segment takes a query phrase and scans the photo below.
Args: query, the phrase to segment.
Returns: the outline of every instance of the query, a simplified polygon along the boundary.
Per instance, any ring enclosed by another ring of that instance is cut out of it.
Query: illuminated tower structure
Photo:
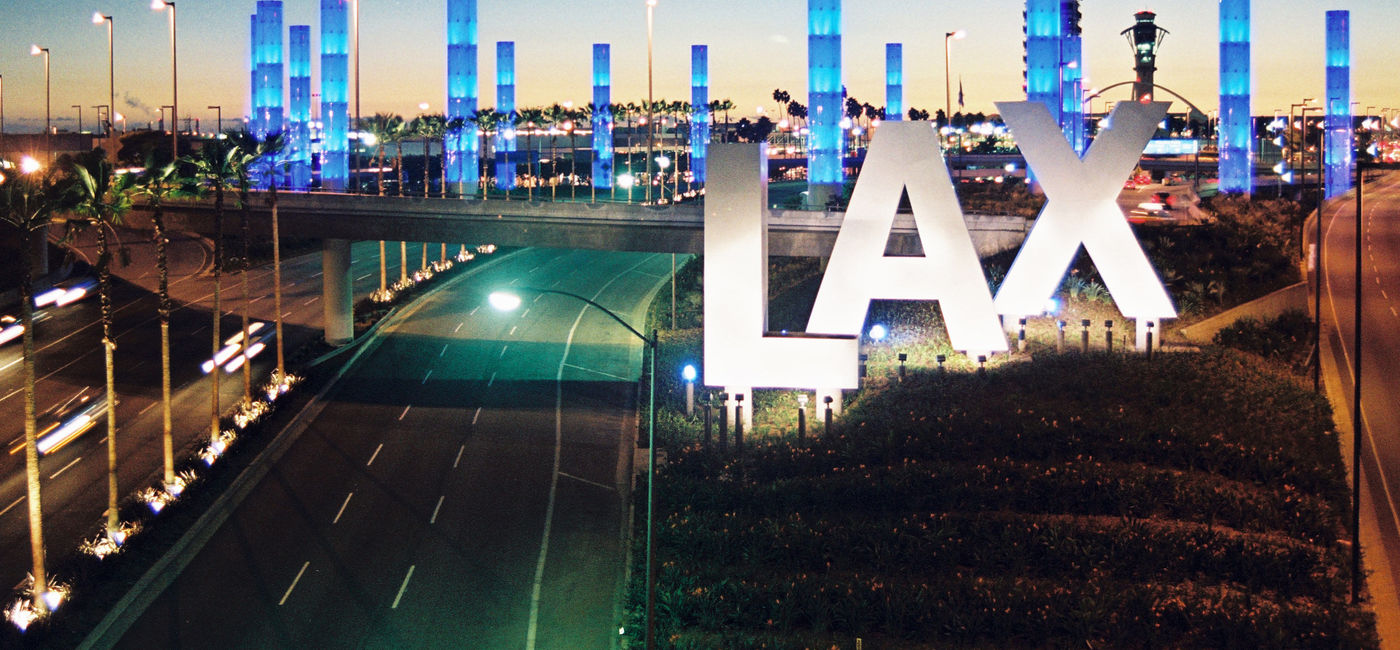
[[[886,111],[885,120],[892,121],[898,121],[903,119],[903,70],[902,43],[887,43],[886,48]]]
[[[592,129],[592,188],[610,191],[613,185],[613,118],[611,107],[610,44],[593,44],[593,108],[591,125]]]
[[[808,201],[810,205],[824,206],[830,199],[841,196],[844,188],[844,169],[843,165],[844,133],[841,124],[843,116],[841,30],[841,0],[808,0],[809,36],[808,64],[809,112],[808,172]]]
[[[1028,101],[1041,102],[1046,106],[1055,122],[1060,125],[1062,104],[1060,97],[1062,89],[1060,74],[1060,39],[1063,22],[1060,15],[1061,0],[1027,0],[1025,12],[1025,88]]]
[[[292,25],[289,31],[288,73],[289,77],[288,120],[286,132],[284,158],[288,163],[288,176],[284,180],[285,187],[295,191],[305,191],[310,188],[311,172],[311,30],[310,25]]]
[[[1326,12],[1326,83],[1325,164],[1325,196],[1330,199],[1352,188],[1353,158],[1353,128],[1351,104],[1351,65],[1349,11],[1335,10]]]
[[[477,0],[447,0],[447,108],[446,117],[450,120],[461,120],[463,127],[449,131],[444,140],[443,162],[447,183],[461,196],[475,195],[480,174],[478,126],[471,120],[478,107],[478,45]]]
[[[1251,33],[1250,0],[1219,0],[1220,44],[1219,119],[1218,140],[1219,162],[1219,183],[1221,192],[1248,194],[1252,192],[1253,178],[1253,121],[1251,113]]]
[[[1059,56],[1060,86],[1060,124],[1068,140],[1079,154],[1083,154],[1085,147],[1085,131],[1083,93],[1083,75],[1082,40],[1080,24],[1079,0],[1062,0],[1060,10],[1061,22]]]
[[[516,168],[511,156],[516,150],[515,132],[512,121],[515,117],[515,54],[514,41],[499,41],[497,45],[497,110],[505,116],[505,122],[500,125],[494,140],[496,158],[497,188],[506,191],[514,189]]]
[[[702,184],[706,182],[708,149],[711,135],[711,115],[709,101],[708,49],[706,45],[692,45],[691,51],[692,69],[692,113],[690,124],[691,171],[694,183]]]
[[[1133,89],[1133,101],[1146,102],[1152,101],[1155,87],[1154,76],[1156,70],[1155,61],[1161,44],[1168,32],[1155,24],[1155,13],[1150,11],[1142,11],[1135,14],[1135,24],[1121,33],[1128,41],[1134,52],[1136,77]]]
[[[321,39],[320,43],[321,61],[321,119],[322,125],[321,154],[321,189],[329,191],[344,191],[348,183],[349,120],[348,111],[348,42],[348,0],[321,0]]]
[[[284,131],[283,58],[283,4],[281,0],[259,0],[251,20],[252,54],[252,115],[249,126],[250,133],[260,140],[271,134]],[[265,189],[271,180],[281,175],[274,165],[266,178],[258,180],[258,187]]]

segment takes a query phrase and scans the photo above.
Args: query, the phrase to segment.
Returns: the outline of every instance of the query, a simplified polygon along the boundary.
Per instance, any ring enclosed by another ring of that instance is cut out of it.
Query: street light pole
[[[216,124],[217,126],[216,137],[222,133],[222,116],[221,105],[212,105],[207,107],[209,109],[216,110]]]
[[[77,109],[77,133],[81,134],[83,130],[82,107],[81,105],[70,105],[71,108]]]
[[[656,448],[655,443],[655,385],[656,377],[655,366],[658,349],[659,333],[654,329],[649,338],[612,311],[592,300],[580,295],[560,290],[530,287],[514,287],[512,291],[566,296],[583,302],[601,311],[643,342],[650,349],[649,372],[649,399],[647,445],[648,449],[645,558],[646,568],[646,614],[645,649],[655,650],[655,585],[656,577],[653,539],[654,527],[654,491]],[[512,311],[520,306],[521,300],[516,294],[506,291],[491,293],[488,301],[495,308],[502,311]]]
[[[109,106],[115,106],[114,77],[114,21],[112,16],[104,15],[100,12],[94,12],[92,18],[93,24],[101,24],[105,22],[107,27],[108,37],[109,71]],[[109,107],[109,123],[105,131],[109,135],[111,130],[110,119],[110,113],[111,109]]]
[[[172,113],[171,117],[172,147],[172,160],[178,159],[178,96],[176,6],[175,2],[167,0],[152,0],[151,10],[159,11],[169,8],[170,12],[169,17],[172,89]]]
[[[360,23],[359,0],[351,0],[353,27],[352,34],[353,42],[355,77],[354,85],[355,115],[354,129],[360,133],[362,119],[360,95]],[[358,193],[360,189],[360,152],[363,144],[361,139],[357,136],[356,141],[354,172],[353,177],[354,193]]]
[[[654,9],[658,0],[646,0],[647,14],[647,44],[648,78],[647,125],[647,154],[644,166],[646,181],[646,188],[645,195],[647,204],[651,203],[653,175],[651,169],[654,145],[654,109],[653,84],[653,27]],[[653,647],[648,642],[648,648]]]
[[[950,130],[952,129],[950,70],[951,40],[962,39],[965,35],[965,31],[959,30],[958,31],[945,33],[945,119]]]
[[[51,95],[50,72],[50,48],[42,48],[35,43],[31,48],[31,55],[37,56],[42,55],[44,59],[45,91],[45,125],[44,136],[47,162],[52,164],[52,149],[50,136],[51,128]]]

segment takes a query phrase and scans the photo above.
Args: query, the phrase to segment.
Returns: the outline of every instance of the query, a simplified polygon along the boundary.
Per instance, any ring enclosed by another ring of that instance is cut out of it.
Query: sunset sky
[[[90,22],[94,10],[115,16],[117,109],[134,125],[155,119],[157,106],[170,103],[169,33],[165,14],[151,11],[147,0],[0,0],[0,71],[4,85],[5,130],[12,132],[37,131],[43,123],[43,61],[28,54],[31,42],[52,49],[52,111],[58,128],[74,128],[77,104],[82,104],[86,128],[92,129],[93,105],[107,103],[106,28]],[[903,42],[905,48],[906,104],[933,112],[944,104],[943,33],[963,29],[967,39],[954,42],[951,62],[955,111],[958,79],[962,78],[968,111],[993,111],[993,101],[1022,99],[1022,1],[864,0],[844,4],[844,74],[850,95],[883,106],[884,43]],[[517,42],[518,104],[523,106],[590,99],[591,43],[613,44],[614,101],[636,101],[646,95],[646,12],[643,0],[479,0],[481,106],[495,104],[495,41]],[[772,90],[782,88],[806,103],[806,0],[659,0],[655,16],[656,97],[689,100],[689,46],[709,44],[713,99],[732,98],[740,107],[733,116],[751,115],[760,104],[773,111]],[[1400,40],[1390,33],[1400,24],[1400,2],[1385,0],[1321,2],[1314,0],[1256,0],[1253,7],[1255,90],[1254,113],[1263,115],[1323,92],[1324,12],[1347,8],[1353,15],[1353,97],[1361,106],[1400,108]],[[1082,3],[1087,89],[1133,79],[1131,52],[1120,32],[1133,23],[1133,12],[1150,7],[1169,34],[1162,48],[1157,80],[1208,111],[1217,105],[1217,0],[1175,0],[1146,6],[1138,0],[1086,0]],[[445,104],[445,0],[362,0],[362,113],[417,114],[422,101],[439,113]],[[181,115],[213,122],[212,105],[222,105],[226,122],[247,113],[249,17],[255,0],[179,0],[178,18]],[[285,25],[310,24],[317,35],[318,0],[286,0]],[[1108,99],[1127,97],[1122,88]]]

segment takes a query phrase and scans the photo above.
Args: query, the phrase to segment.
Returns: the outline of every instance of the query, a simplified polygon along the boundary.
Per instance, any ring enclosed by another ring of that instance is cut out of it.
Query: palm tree
[[[189,159],[195,170],[195,189],[200,193],[213,192],[215,201],[214,248],[212,271],[214,283],[212,311],[212,356],[216,356],[222,347],[221,332],[221,277],[223,266],[223,232],[225,193],[232,188],[231,180],[234,176],[233,160],[237,153],[229,140],[216,138],[205,142],[193,158]],[[210,444],[218,442],[220,435],[220,373],[215,369],[211,374],[210,433]]]
[[[501,114],[490,107],[477,109],[471,116],[450,119],[447,127],[449,131],[460,131],[470,125],[475,126],[480,140],[478,144],[481,153],[480,160],[486,161],[487,174],[481,174],[480,167],[476,170],[472,170],[478,177],[477,181],[480,186],[484,200],[487,196],[492,157],[488,155],[491,139],[490,135],[499,122]]]
[[[277,367],[273,377],[273,383],[280,388],[287,380],[283,339],[283,321],[281,272],[280,263],[280,224],[276,183],[269,186],[269,203],[271,210],[271,232],[273,251],[274,273],[274,295],[276,354]],[[279,156],[286,147],[286,138],[282,132],[273,132],[258,141],[256,147],[257,158],[269,161],[274,161],[277,166],[284,166],[289,162]],[[247,339],[246,320],[247,314],[245,309],[245,331],[244,344],[246,352]],[[245,361],[245,369],[249,364]]]
[[[36,241],[42,241],[63,193],[50,175],[23,174],[19,175],[0,175],[0,220],[14,227],[19,235],[19,249],[26,258],[20,263],[20,288],[24,384],[24,426],[26,482],[32,561],[33,582],[31,592],[34,611],[46,611],[42,598],[47,589],[42,521],[41,482],[37,444],[37,425],[35,346],[33,336],[34,313],[33,292],[33,273]]]
[[[413,131],[413,124],[397,116],[390,133],[390,139],[395,146],[395,165],[397,177],[397,196],[404,197],[405,178],[403,162],[403,142],[414,138],[416,135]]]
[[[111,272],[112,252],[109,245],[109,233],[115,235],[115,228],[122,225],[124,216],[131,208],[131,177],[125,174],[117,175],[101,150],[96,150],[83,156],[71,165],[76,181],[74,188],[74,213],[79,219],[70,223],[77,228],[92,226],[96,232],[98,247],[98,275],[106,385],[106,400],[108,479],[107,530],[110,538],[119,531],[117,502],[118,494],[116,441],[118,436],[116,413],[118,402],[115,386],[114,355],[116,344],[112,331],[113,312],[111,294]]]
[[[249,310],[251,302],[248,281],[248,272],[251,266],[250,253],[250,232],[249,228],[250,196],[255,171],[264,170],[269,186],[275,186],[276,180],[270,163],[259,164],[259,139],[245,130],[228,133],[228,140],[233,143],[231,162],[231,168],[237,184],[240,209],[240,233],[242,253],[236,264],[239,270],[242,295],[240,353],[246,354],[248,344],[250,323]],[[245,358],[242,368],[244,394],[242,403],[249,404],[252,398],[251,369]]]
[[[725,117],[726,132],[728,131],[728,127],[730,123],[730,117],[729,112],[735,108],[735,104],[731,99],[725,98],[727,99],[720,100],[716,110],[723,112]]]
[[[163,482],[168,487],[174,483],[171,398],[171,367],[169,333],[171,306],[168,287],[169,266],[167,249],[168,241],[165,230],[163,200],[171,195],[178,189],[179,181],[176,162],[162,164],[156,163],[153,158],[148,158],[146,167],[135,185],[136,193],[145,199],[152,209],[158,268],[158,314],[160,321],[162,377],[162,422]]]
[[[414,120],[412,130],[423,140],[424,160],[424,187],[423,194],[424,198],[428,198],[430,194],[430,170],[431,164],[430,147],[433,140],[441,141],[447,134],[448,119],[443,114],[423,115]],[[443,158],[441,166],[445,176],[446,160],[446,146],[443,150]],[[442,186],[442,196],[446,196],[446,185],[445,180]]]
[[[398,126],[402,122],[402,118],[396,115],[385,113],[377,113],[360,124],[361,131],[366,131],[374,138],[377,149],[377,171],[376,188],[378,196],[384,196],[383,177],[383,169],[387,143],[391,141]]]
[[[549,181],[551,192],[551,201],[556,199],[557,180],[559,175],[559,168],[556,145],[557,126],[567,120],[567,110],[559,104],[555,103],[541,111],[541,126],[547,127],[550,138],[550,157],[551,171]]]
[[[533,190],[534,182],[539,176],[537,163],[535,172],[530,172],[530,160],[538,158],[534,155],[533,142],[533,135],[535,128],[545,120],[544,111],[539,108],[527,108],[518,111],[521,123],[526,127],[527,174],[532,176],[531,180],[527,185],[527,200],[533,200]]]
[[[458,117],[446,118],[441,125],[441,133],[439,140],[445,152],[449,140],[461,137],[461,133],[466,127],[468,123],[468,118]],[[442,191],[441,195],[445,198],[449,196],[446,164],[441,165],[441,183]],[[479,166],[478,169],[470,170],[463,169],[463,180],[468,173],[479,176]]]

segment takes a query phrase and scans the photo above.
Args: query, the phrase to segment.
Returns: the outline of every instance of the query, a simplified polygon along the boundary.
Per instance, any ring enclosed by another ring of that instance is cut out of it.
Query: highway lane
[[[421,301],[414,313],[387,328],[381,340],[328,396],[322,411],[159,599],[128,631],[120,647],[443,647],[610,648],[617,638],[617,595],[622,588],[628,489],[635,446],[635,384],[642,358],[642,344],[602,313],[568,297],[526,295],[518,313],[495,313],[484,302],[489,291],[512,283],[571,291],[596,300],[634,323],[641,323],[648,298],[668,280],[670,255],[528,249]]]
[[[115,317],[119,436],[119,478],[124,494],[159,477],[161,455],[159,330],[153,294],[155,275],[153,247],[134,232],[122,235],[132,250],[133,265],[116,270]],[[209,308],[212,303],[212,278],[204,273],[210,255],[206,242],[178,236],[172,248],[171,292],[176,308],[171,317],[175,448],[194,445],[208,433],[208,381],[196,366],[211,353]],[[82,536],[93,532],[106,507],[105,422],[64,448],[42,458],[46,544],[51,554],[65,553],[76,547]],[[53,311],[50,318],[36,326],[38,350],[38,403],[41,412],[85,389],[90,395],[104,392],[97,299],[92,298]],[[0,586],[21,583],[30,568],[22,454],[0,453]],[[315,253],[284,261],[284,306],[288,344],[294,347],[320,334],[320,255]],[[0,442],[15,443],[22,437],[22,374],[19,345],[11,344],[0,351]],[[377,245],[366,241],[354,247],[355,296],[363,297],[377,286]],[[272,319],[271,266],[266,265],[249,273],[254,318]],[[240,325],[241,290],[235,273],[223,280],[224,337],[237,331]],[[223,375],[220,400],[227,407],[242,395],[241,374]],[[266,375],[274,357],[267,352],[254,363],[255,377]],[[89,254],[80,243],[78,254]]]
[[[1367,561],[1369,571],[1387,570],[1391,589],[1400,584],[1400,403],[1394,397],[1400,389],[1400,262],[1395,253],[1400,250],[1400,173],[1368,179],[1363,198],[1362,358],[1363,420],[1362,456],[1364,489],[1363,509],[1374,514],[1383,548],[1362,548],[1367,559],[1384,553],[1385,563]],[[1325,282],[1322,307],[1326,339],[1324,350],[1334,355],[1341,372],[1347,404],[1338,410],[1337,418],[1349,417],[1352,392],[1351,367],[1354,341],[1355,251],[1355,196],[1329,203],[1324,210]],[[1396,603],[1396,593],[1377,594],[1377,602]],[[1372,579],[1373,591],[1382,583]],[[1350,448],[1344,452],[1350,461]]]

